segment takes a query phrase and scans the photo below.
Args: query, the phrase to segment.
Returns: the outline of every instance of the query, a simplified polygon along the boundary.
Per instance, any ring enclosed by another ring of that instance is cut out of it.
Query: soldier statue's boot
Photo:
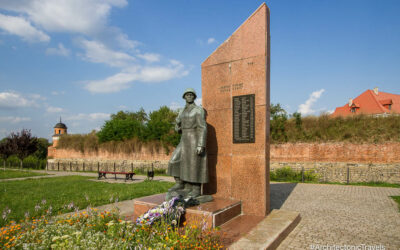
[[[195,183],[197,184],[192,184],[192,189],[188,194],[187,196],[190,197],[194,198],[200,196],[201,194],[201,184],[199,184]]]
[[[187,194],[192,191],[192,184],[188,182],[185,182],[185,188],[183,190],[184,193]]]
[[[170,192],[180,190],[184,188],[185,187],[183,181],[178,177],[174,177],[176,182],[176,184],[172,187],[169,189],[167,190]]]

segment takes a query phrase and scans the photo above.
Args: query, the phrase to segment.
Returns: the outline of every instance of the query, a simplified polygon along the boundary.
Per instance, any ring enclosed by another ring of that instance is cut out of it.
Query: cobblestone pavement
[[[388,196],[400,195],[400,188],[365,187],[355,186],[312,184],[271,183],[271,208],[295,211],[300,212],[302,219],[298,225],[281,244],[278,249],[313,249],[311,245],[322,247],[329,245],[343,246],[346,245],[382,245],[387,249],[400,249],[400,213],[397,204]],[[367,248],[348,248],[351,249],[369,249]],[[321,249],[337,249],[335,248],[318,248]]]

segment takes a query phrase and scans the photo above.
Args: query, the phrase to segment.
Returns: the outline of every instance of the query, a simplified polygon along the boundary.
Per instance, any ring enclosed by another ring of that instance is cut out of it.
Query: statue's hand
[[[198,146],[197,149],[197,154],[199,155],[203,154],[203,153],[205,149],[205,147]]]

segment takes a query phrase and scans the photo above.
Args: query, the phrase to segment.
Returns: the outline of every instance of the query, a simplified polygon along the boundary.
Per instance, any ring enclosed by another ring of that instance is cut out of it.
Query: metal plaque
[[[251,95],[234,96],[232,102],[233,100],[233,143],[255,143],[255,94],[249,94]]]

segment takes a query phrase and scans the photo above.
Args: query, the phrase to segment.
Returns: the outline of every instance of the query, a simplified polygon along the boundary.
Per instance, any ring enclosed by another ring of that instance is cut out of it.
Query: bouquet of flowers
[[[179,221],[181,216],[185,213],[185,200],[182,199],[182,197],[175,197],[170,200],[166,201],[159,205],[150,209],[144,214],[137,218],[136,224],[141,225],[143,224],[150,225],[154,224],[157,221],[161,221],[162,219],[169,224],[173,225],[173,226],[177,225]]]

